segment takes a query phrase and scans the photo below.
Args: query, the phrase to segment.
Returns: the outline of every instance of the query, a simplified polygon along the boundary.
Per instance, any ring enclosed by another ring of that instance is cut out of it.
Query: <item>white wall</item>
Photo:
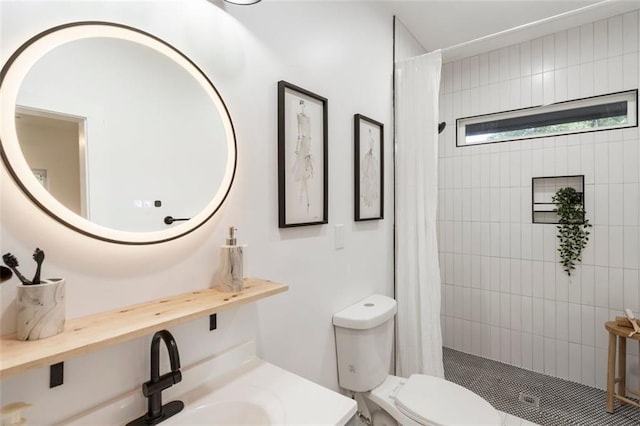
[[[440,117],[449,124],[440,139],[440,199],[439,222],[440,260],[443,273],[443,329],[445,346],[603,389],[606,383],[607,335],[603,325],[628,307],[637,312],[640,307],[639,282],[640,252],[639,168],[640,160],[637,128],[460,148],[455,147],[455,118],[519,108],[638,88],[638,12],[632,12],[443,65]],[[558,262],[555,226],[531,223],[531,177],[585,174],[587,217],[593,225],[592,235],[575,275],[569,280]],[[638,380],[638,345],[628,345],[628,379],[634,388]]]
[[[67,230],[33,206],[1,168],[1,251],[14,253],[22,262],[21,271],[31,275],[34,265],[28,260],[36,246],[45,250],[44,276],[64,276],[67,280],[67,314],[72,318],[210,286],[217,265],[218,251],[228,225],[239,227],[239,242],[248,244],[247,268],[250,274],[289,284],[289,292],[218,315],[218,331],[209,332],[206,318],[173,329],[184,366],[251,338],[256,339],[261,357],[329,388],[338,389],[331,314],[372,293],[392,294],[392,220],[353,223],[353,114],[361,113],[389,125],[391,121],[392,17],[373,3],[265,2],[249,7],[238,7],[197,0],[188,2],[0,2],[2,62],[29,37],[54,25],[80,20],[107,20],[135,26],[163,38],[195,61],[215,82],[230,111],[237,133],[239,154],[237,176],[228,199],[216,217],[197,231],[176,241],[150,246],[121,246],[93,240]],[[329,225],[281,230],[277,228],[277,81],[283,79],[329,98]],[[48,390],[48,369],[41,369],[1,381],[2,405],[20,399],[36,404],[27,414],[31,424],[46,424],[60,420],[139,386],[148,376],[149,336],[65,362],[65,385]],[[15,279],[0,287],[1,326],[3,335],[14,330]],[[345,224],[345,249],[335,251],[333,234],[335,224]],[[392,194],[391,162],[386,163],[386,194]],[[392,217],[392,196],[387,196],[384,217]],[[385,140],[391,141],[391,125],[386,126]],[[392,158],[391,143],[387,143],[385,157]]]

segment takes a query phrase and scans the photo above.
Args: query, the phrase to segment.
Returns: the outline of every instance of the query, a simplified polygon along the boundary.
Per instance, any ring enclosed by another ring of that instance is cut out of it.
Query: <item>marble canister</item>
[[[29,285],[18,285],[17,304],[17,339],[22,341],[29,340],[37,340],[53,336],[63,331],[65,322],[65,280],[61,278],[41,279],[41,284]]]

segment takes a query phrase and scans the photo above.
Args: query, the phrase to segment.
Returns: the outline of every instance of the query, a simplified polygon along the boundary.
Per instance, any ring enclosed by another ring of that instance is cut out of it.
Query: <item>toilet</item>
[[[335,314],[332,319],[335,331],[339,383],[340,387],[355,394],[357,400],[361,396],[374,426],[389,426],[397,424],[408,426],[424,425],[429,426],[502,425],[498,411],[481,397],[461,386],[437,377],[413,373],[408,379],[389,375],[392,357],[394,325],[393,319],[397,309],[395,299],[380,295],[373,295]]]

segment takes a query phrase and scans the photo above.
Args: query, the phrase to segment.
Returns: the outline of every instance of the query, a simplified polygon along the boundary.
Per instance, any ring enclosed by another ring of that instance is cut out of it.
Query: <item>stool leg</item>
[[[626,343],[627,339],[623,336],[618,336],[618,390],[617,394],[624,397],[626,396]],[[621,404],[625,404],[622,400]]]
[[[608,359],[607,378],[607,406],[606,411],[609,413],[614,413],[614,391],[615,375],[616,341],[616,335],[612,333],[609,333]]]

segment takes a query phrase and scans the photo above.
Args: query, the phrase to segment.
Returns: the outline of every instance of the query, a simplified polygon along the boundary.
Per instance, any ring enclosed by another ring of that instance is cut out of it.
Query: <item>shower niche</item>
[[[584,175],[567,176],[537,177],[532,178],[532,222],[546,224],[558,224],[559,220],[556,212],[554,211],[555,205],[552,200],[553,195],[561,188],[572,187],[581,195],[582,204],[584,208]]]

